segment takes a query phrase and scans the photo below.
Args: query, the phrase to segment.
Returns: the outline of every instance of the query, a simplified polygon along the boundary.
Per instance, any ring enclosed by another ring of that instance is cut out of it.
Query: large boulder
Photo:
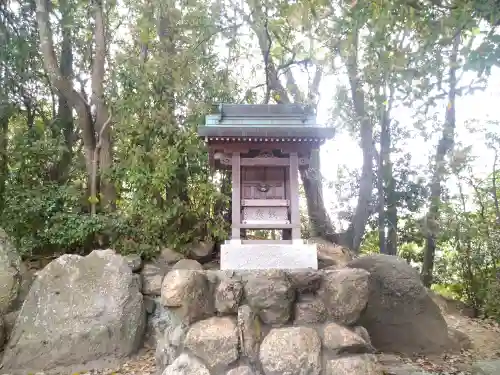
[[[206,273],[203,271],[180,269],[176,269],[169,272],[165,277],[162,284],[161,299],[163,305],[172,309],[182,320],[186,324],[191,324],[213,314],[214,308],[213,294]]]
[[[449,348],[449,341],[447,325],[438,307],[433,301],[424,287],[416,270],[399,257],[384,255],[371,255],[358,258],[349,263],[349,267],[366,270],[370,273],[369,280],[369,296],[366,308],[361,315],[359,323],[368,330],[373,344],[375,348],[382,351],[406,354],[410,355],[416,353],[422,354],[439,353]]]
[[[166,272],[166,268],[160,264],[152,263],[145,263],[141,271],[142,285],[142,293],[146,295],[155,296],[160,296],[161,294],[162,283]]]
[[[179,356],[176,360],[163,371],[162,375],[210,375],[209,371],[204,364],[194,357],[184,353]]]
[[[0,349],[2,348],[5,341],[7,337],[7,332],[6,325],[2,316],[0,314]]]
[[[181,259],[173,265],[171,269],[181,269],[196,270],[200,271],[204,270],[203,266],[197,261],[192,259]]]
[[[215,304],[216,310],[220,313],[224,314],[231,313],[237,313],[238,307],[243,295],[243,287],[240,281],[236,279],[228,277],[224,277],[220,281],[215,290]]]
[[[319,375],[321,372],[321,342],[317,333],[313,328],[303,327],[288,327],[286,328],[278,328],[272,329],[263,341],[260,350],[260,358],[263,370],[265,375],[301,375],[305,374],[312,375]]]
[[[249,362],[254,364],[258,362],[259,351],[262,333],[262,329],[260,320],[257,314],[247,305],[243,305],[238,308],[237,317],[237,321],[239,337],[241,356],[246,357]]]
[[[290,320],[292,312],[292,307],[295,297],[295,292],[289,279],[284,271],[278,270],[266,270],[248,274],[244,289],[246,298],[251,308],[258,313],[262,321],[267,324],[285,324]]]
[[[323,343],[324,347],[337,354],[352,353],[370,353],[374,352],[373,346],[354,331],[335,323],[328,323],[323,330]]]
[[[239,345],[239,339],[237,326],[235,320],[229,317],[213,317],[208,319],[197,322],[190,327],[184,341],[184,346],[192,353],[203,360],[209,367],[220,371],[238,359],[239,355],[238,349]]]
[[[346,325],[352,325],[358,320],[368,301],[368,287],[369,273],[362,269],[355,269],[344,268],[336,270],[323,270],[323,280],[320,288],[317,293],[318,297],[322,299],[325,305],[328,316],[334,321]]]
[[[11,310],[19,294],[21,285],[21,258],[12,244],[4,230],[0,228],[0,315],[6,313]]]
[[[298,300],[295,304],[294,309],[294,316],[296,324],[312,324],[321,323],[325,321],[327,317],[327,312],[323,300],[313,295],[309,295],[299,295]]]
[[[137,350],[142,340],[145,323],[145,314],[142,295],[126,260],[111,250],[94,251],[86,257],[77,255],[64,255],[53,261],[40,272],[35,280],[25,301],[5,350],[2,369],[13,372],[21,370],[25,373],[33,371],[70,367],[87,363],[98,361],[105,357],[119,359],[129,355]]]
[[[209,241],[202,241],[200,242],[191,244],[187,249],[187,253],[190,258],[198,261],[202,263],[208,262],[212,259],[213,255],[214,247],[214,243]]]
[[[163,370],[175,360],[180,353],[183,341],[187,331],[187,326],[183,324],[179,317],[169,309],[164,307],[160,304],[158,307],[154,322],[154,338],[156,341],[156,346],[155,359],[158,370]]]

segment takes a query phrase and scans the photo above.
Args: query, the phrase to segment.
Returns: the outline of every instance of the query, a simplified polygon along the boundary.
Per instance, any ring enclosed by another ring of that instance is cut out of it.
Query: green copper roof
[[[309,107],[301,105],[295,104],[252,105],[248,104],[220,104],[215,114],[211,114],[206,116],[205,126],[244,127],[305,127],[317,126],[314,111]]]
[[[259,127],[237,126],[229,126],[200,126],[198,129],[198,133],[200,137],[243,138],[253,138],[257,137],[272,138],[303,138],[326,139],[333,138],[335,132],[334,128],[306,126],[298,127],[289,127],[263,126]]]

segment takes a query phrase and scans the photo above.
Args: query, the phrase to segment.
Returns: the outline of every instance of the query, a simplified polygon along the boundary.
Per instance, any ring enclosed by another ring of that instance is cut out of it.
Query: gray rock
[[[130,268],[124,259],[111,250],[94,251],[86,257],[75,255],[64,255],[53,261],[41,271],[33,284],[17,320],[4,354],[3,369],[12,371],[21,370],[25,373],[32,371],[66,367],[94,361],[105,357],[118,358],[128,356],[137,350],[142,341],[145,323],[145,314],[142,295],[137,286]]]
[[[292,271],[288,273],[288,276],[293,288],[297,291],[298,294],[315,293],[319,288],[321,284],[321,274],[317,271]]]
[[[200,241],[202,242],[191,244],[188,249],[187,253],[189,257],[203,263],[209,262],[212,259],[214,247],[214,243],[209,241]]]
[[[167,308],[160,306],[157,310],[159,315],[155,329],[156,345],[155,359],[158,370],[164,370],[168,365],[172,364],[180,353],[182,343],[185,337],[187,330],[187,326],[182,323],[178,316]]]
[[[202,271],[177,269],[169,272],[165,277],[163,281],[161,297],[162,304],[167,307],[171,307],[175,311],[185,324],[191,324],[213,314],[214,310],[214,305],[213,296],[206,274]]]
[[[362,338],[366,342],[370,344],[371,344],[371,340],[368,331],[362,326],[358,326],[354,327],[353,331]]]
[[[129,254],[131,255],[127,255],[124,257],[127,263],[133,272],[137,272],[141,270],[143,264],[142,259],[140,255],[134,254]]]
[[[234,319],[227,317],[214,317],[197,322],[190,327],[185,338],[184,343],[185,348],[200,358],[211,368],[221,370],[237,360],[239,356],[238,349],[239,340],[237,327]]]
[[[36,275],[34,270],[29,270],[25,263],[21,263],[20,272],[21,277],[21,281],[18,295],[16,299],[9,310],[10,311],[20,310],[25,299],[28,294],[32,284],[35,279]]]
[[[257,372],[256,372],[251,368],[247,366],[239,366],[239,367],[232,369],[229,371],[228,371],[226,375],[257,375]]]
[[[165,369],[162,375],[210,375],[210,373],[204,364],[202,363],[194,357],[190,356],[187,354],[181,354],[174,362]]]
[[[322,300],[316,296],[312,295],[304,295],[299,298],[294,307],[294,311],[295,323],[300,324],[308,324],[321,323],[325,321],[327,316],[327,312],[324,304]]]
[[[20,310],[16,310],[6,314],[3,316],[5,335],[7,341],[10,337],[16,322],[17,317],[19,316]]]
[[[326,364],[325,375],[384,375],[384,374],[374,355],[366,354],[357,355],[339,358],[327,361]]]
[[[258,363],[258,358],[262,332],[260,319],[256,313],[247,305],[243,305],[238,308],[237,322],[240,341],[240,348],[242,356],[247,358],[252,363]]]
[[[284,374],[291,375],[319,375],[321,371],[321,343],[317,333],[314,329],[305,327],[273,328],[264,339],[260,348],[260,359],[265,375],[280,375]]]
[[[3,345],[7,338],[6,325],[2,316],[0,314],[0,351],[3,347]]]
[[[295,293],[289,280],[285,272],[277,270],[255,272],[248,275],[247,281],[244,287],[245,293],[248,303],[252,309],[258,313],[262,321],[267,324],[285,324],[290,320],[292,307],[293,302],[295,298]]]
[[[145,309],[148,314],[152,314],[155,312],[156,306],[157,305],[156,301],[158,298],[157,296],[156,298],[154,297],[145,295],[143,299],[144,299],[144,303]]]
[[[174,264],[183,259],[184,259],[184,256],[180,253],[175,251],[168,248],[163,248],[160,253],[160,254],[157,259],[157,263],[160,263],[166,265],[170,265]]]
[[[174,269],[200,270],[204,270],[203,266],[197,261],[192,259],[182,259],[175,263],[176,264],[172,267],[172,271]]]
[[[345,267],[346,264],[353,259],[354,255],[347,249],[327,241],[320,238],[312,238],[309,242],[317,244],[318,261],[318,265],[319,269],[323,269],[328,267],[335,268],[340,268]]]
[[[233,313],[237,312],[239,304],[242,298],[243,294],[243,288],[242,283],[238,280],[230,278],[223,278],[218,285],[215,291],[215,307],[218,312],[223,313]]]
[[[133,279],[137,286],[138,290],[142,291],[142,287],[143,283],[142,276],[134,273],[133,275]]]
[[[153,263],[145,263],[141,272],[142,280],[142,293],[146,295],[159,296],[161,295],[162,282],[164,278],[166,272],[165,268]]]
[[[361,337],[354,332],[345,327],[339,325],[335,323],[328,323],[323,330],[323,343],[324,347],[332,351],[336,354],[353,353],[373,353],[374,351],[373,347]]]
[[[317,295],[324,301],[329,317],[334,321],[346,325],[351,325],[357,322],[368,300],[368,279],[369,273],[361,269],[354,269],[345,268],[336,270],[323,270],[323,281]]]
[[[438,354],[448,349],[451,343],[448,334],[448,327],[438,307],[429,295],[426,289],[421,282],[419,273],[405,261],[395,256],[383,255],[378,254],[360,257],[349,263],[349,267],[357,269],[365,269],[370,273],[369,280],[369,296],[367,305],[358,323],[368,330],[372,343],[377,350],[411,355],[416,354]]]
[[[12,244],[4,230],[0,228],[0,315],[9,312],[13,307],[20,292],[21,284],[21,258]]]
[[[486,360],[480,361],[473,363],[472,368],[472,375],[496,375],[500,374],[500,359],[495,359],[497,360]]]

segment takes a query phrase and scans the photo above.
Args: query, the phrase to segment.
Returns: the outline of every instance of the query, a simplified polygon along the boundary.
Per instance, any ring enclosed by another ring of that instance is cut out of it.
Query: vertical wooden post
[[[231,239],[231,243],[241,243],[241,232],[240,228],[241,222],[241,166],[240,160],[241,160],[239,151],[232,154],[232,216]]]
[[[290,164],[289,170],[290,196],[290,201],[291,223],[293,225],[292,230],[292,242],[296,243],[298,242],[302,242],[301,237],[300,219],[299,204],[299,174],[298,176],[299,169],[298,152],[291,152],[289,156]]]

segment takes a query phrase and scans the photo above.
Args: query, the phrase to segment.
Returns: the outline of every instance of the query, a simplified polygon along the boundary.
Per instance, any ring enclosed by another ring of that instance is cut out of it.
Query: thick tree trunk
[[[391,160],[391,113],[394,88],[389,87],[389,94],[387,94],[387,88],[384,87],[383,93],[380,97],[379,103],[380,121],[380,151],[378,163],[378,171],[377,184],[379,192],[379,233],[380,253],[391,255],[396,255],[397,251],[397,198],[395,192],[395,183]],[[391,84],[386,78],[384,85]]]
[[[57,96],[58,100],[57,120],[55,125],[55,129],[59,135],[61,131],[64,136],[65,148],[58,163],[54,166],[50,172],[51,179],[62,183],[67,180],[73,154],[72,150],[74,137],[74,125],[72,108],[65,96],[60,91]],[[71,80],[73,77],[73,65],[72,28],[73,20],[71,8],[66,0],[61,0],[59,3],[61,15],[61,24],[62,34],[60,64],[61,75],[64,79]]]
[[[95,41],[95,51],[92,74],[92,102],[95,106],[96,110],[94,129],[99,134],[98,141],[99,148],[96,148],[97,152],[94,150],[93,157],[98,153],[100,191],[102,196],[102,207],[113,210],[115,208],[116,196],[116,190],[114,185],[108,174],[111,170],[113,161],[112,152],[111,127],[112,127],[111,116],[105,101],[104,85],[105,79],[105,64],[107,52],[106,30],[105,26],[102,2],[94,2],[94,13],[95,29],[94,33]]]
[[[386,246],[386,234],[385,236],[386,226],[385,193],[383,169],[383,159],[382,152],[383,154],[382,145],[382,132],[381,134],[380,151],[378,159],[377,172],[377,184],[378,206],[378,222],[379,244],[379,249],[380,253],[385,254],[387,253]]]
[[[10,105],[2,103],[0,103],[0,216],[4,210],[5,202],[5,192],[8,173],[8,153],[7,149],[8,143],[8,127],[10,118],[12,113]]]
[[[348,232],[348,240],[353,251],[358,252],[364,235],[366,226],[371,210],[373,183],[373,161],[374,157],[373,138],[373,126],[370,119],[366,113],[365,97],[358,71],[358,59],[357,61],[359,31],[355,28],[353,45],[346,58],[346,63],[349,79],[352,99],[355,113],[360,123],[360,144],[363,155],[363,162],[360,181],[357,205]]]
[[[91,198],[95,200],[98,194],[98,186],[93,186],[99,178],[93,178],[96,166],[95,154],[97,149],[99,154],[98,169],[104,173],[101,192],[103,196],[104,204],[113,205],[115,198],[115,191],[114,187],[105,174],[110,168],[112,164],[112,149],[110,133],[110,126],[103,126],[109,123],[110,118],[104,98],[105,60],[107,52],[106,43],[106,32],[104,23],[103,6],[102,2],[93,2],[95,52],[92,64],[92,103],[96,109],[96,116],[95,123],[90,109],[90,105],[82,95],[74,89],[72,79],[64,75],[57,63],[49,17],[48,2],[44,0],[36,0],[36,16],[44,65],[51,83],[77,113],[77,121],[82,133],[83,146],[89,190],[96,192]]]
[[[88,103],[85,100],[74,88],[71,80],[63,76],[57,63],[53,42],[52,32],[49,20],[49,13],[46,0],[36,0],[36,4],[37,10],[36,15],[40,40],[41,52],[43,56],[43,62],[51,83],[68,102],[77,113],[77,120],[82,133],[84,148],[85,163],[89,181],[92,173],[92,160],[96,142],[92,117]]]
[[[310,165],[308,169],[300,169],[300,173],[304,188],[306,199],[309,219],[311,227],[311,235],[314,237],[318,237],[337,242],[336,237],[331,220],[326,210],[323,195],[323,191],[322,180],[320,172],[320,161],[319,150],[311,152]]]
[[[430,204],[428,212],[426,216],[426,245],[424,255],[424,259],[421,274],[422,280],[425,286],[430,287],[433,280],[433,274],[436,246],[436,240],[439,230],[438,224],[439,216],[439,207],[441,203],[441,186],[443,178],[446,172],[445,159],[446,155],[450,153],[454,147],[456,115],[455,106],[457,79],[457,67],[458,51],[460,44],[460,34],[458,31],[455,37],[450,55],[449,64],[450,68],[449,75],[449,84],[448,101],[442,133],[441,139],[439,141],[436,152],[434,169],[430,189]]]

